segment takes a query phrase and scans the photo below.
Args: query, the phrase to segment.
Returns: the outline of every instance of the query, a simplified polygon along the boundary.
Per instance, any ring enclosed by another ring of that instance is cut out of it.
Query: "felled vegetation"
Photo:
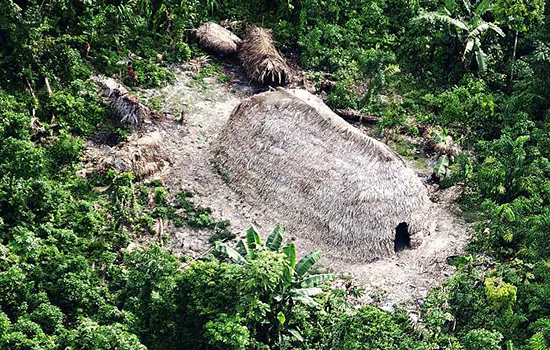
[[[86,160],[84,174],[97,171],[105,173],[111,169],[121,172],[131,172],[139,179],[147,178],[153,175],[161,175],[163,170],[169,166],[170,160],[168,156],[162,147],[162,136],[157,132],[152,132],[144,135],[127,143],[121,144],[115,147],[102,147],[92,148],[86,152]]]
[[[113,109],[117,116],[120,123],[127,124],[134,126],[138,126],[146,118],[151,116],[152,111],[141,103],[136,96],[129,93],[125,87],[111,78],[101,77],[94,77],[94,80],[100,89],[101,90],[101,94],[105,99],[108,105]]]
[[[208,22],[203,24],[196,29],[195,34],[201,47],[207,50],[222,54],[233,54],[237,53],[242,41],[240,38],[225,28],[213,22]]]

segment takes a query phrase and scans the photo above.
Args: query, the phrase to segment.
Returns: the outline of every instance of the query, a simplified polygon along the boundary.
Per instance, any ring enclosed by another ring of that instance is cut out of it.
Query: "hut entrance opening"
[[[400,252],[406,249],[410,249],[411,247],[410,236],[408,229],[408,224],[406,223],[401,223],[396,227],[396,231],[394,243],[394,251],[396,252]]]

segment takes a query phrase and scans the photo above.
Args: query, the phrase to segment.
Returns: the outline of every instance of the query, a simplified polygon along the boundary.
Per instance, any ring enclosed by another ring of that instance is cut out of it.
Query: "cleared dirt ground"
[[[175,67],[176,83],[161,89],[141,91],[144,100],[154,98],[161,101],[166,118],[152,123],[147,123],[133,138],[138,138],[151,133],[161,134],[161,152],[168,165],[152,177],[160,178],[172,194],[185,190],[195,193],[194,202],[199,205],[211,208],[215,219],[231,221],[231,231],[239,234],[252,225],[256,226],[262,234],[269,232],[274,225],[285,220],[279,217],[275,208],[255,208],[249,205],[224,182],[213,167],[209,148],[233,110],[242,100],[258,91],[258,87],[250,87],[236,67],[226,71],[231,81],[220,84],[215,77],[200,79],[193,78],[193,66]],[[365,289],[365,297],[359,302],[373,302],[384,308],[390,308],[396,304],[405,304],[412,307],[434,287],[453,274],[454,270],[447,262],[448,257],[458,255],[469,239],[468,226],[455,216],[452,202],[453,194],[451,190],[445,193],[439,193],[441,200],[434,206],[433,215],[436,219],[430,234],[425,237],[421,246],[413,250],[406,250],[393,257],[364,263],[350,263],[330,249],[301,238],[298,227],[288,227],[287,239],[293,239],[302,253],[318,247],[326,253],[322,263],[323,267],[339,275],[353,277],[353,284]],[[187,228],[166,227],[165,232],[171,236],[167,248],[178,254],[197,257],[210,249],[209,232]],[[90,144],[89,152],[101,155],[112,150]]]

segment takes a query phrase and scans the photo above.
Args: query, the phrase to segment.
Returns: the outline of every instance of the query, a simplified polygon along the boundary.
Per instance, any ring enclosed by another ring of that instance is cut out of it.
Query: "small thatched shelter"
[[[265,29],[258,27],[252,26],[247,29],[245,37],[241,47],[239,55],[245,71],[249,78],[255,80],[260,83],[270,85],[270,84],[281,85],[291,82],[292,78],[292,71],[284,59],[275,47],[275,43],[270,33]]]
[[[224,179],[250,203],[267,212],[283,224],[299,230],[296,234],[311,240],[324,250],[328,250],[344,259],[362,261],[390,255],[405,248],[418,246],[425,227],[429,201],[426,189],[414,172],[400,157],[384,144],[363,134],[335,114],[319,99],[304,90],[279,90],[254,96],[244,101],[235,109],[214,145],[214,159],[218,170]]]
[[[233,54],[237,52],[242,40],[231,31],[213,22],[207,22],[198,27],[195,32],[199,44],[203,49],[220,54]]]

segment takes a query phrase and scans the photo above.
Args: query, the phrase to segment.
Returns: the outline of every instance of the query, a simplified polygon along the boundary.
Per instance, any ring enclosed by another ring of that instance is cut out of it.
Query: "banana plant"
[[[216,242],[217,250],[226,256],[235,263],[244,264],[252,262],[260,251],[267,250],[276,253],[281,253],[285,255],[286,259],[286,263],[284,267],[284,276],[285,284],[291,295],[294,301],[301,302],[310,306],[316,306],[317,304],[312,297],[323,291],[318,286],[333,279],[334,275],[329,273],[319,274],[311,274],[311,270],[315,264],[323,258],[322,252],[314,250],[306,254],[298,262],[295,244],[289,243],[282,247],[285,231],[284,227],[277,225],[267,237],[264,243],[257,230],[252,227],[247,230],[245,241],[239,241],[235,249],[224,243]]]
[[[467,58],[473,53],[480,72],[485,72],[487,67],[486,60],[486,55],[482,47],[481,41],[484,34],[491,30],[503,38],[505,35],[501,28],[493,23],[485,21],[482,17],[485,13],[491,10],[491,0],[485,0],[478,2],[475,8],[472,8],[467,1],[463,1],[463,5],[465,16],[453,18],[452,14],[458,7],[454,0],[447,0],[446,5],[438,12],[431,12],[425,13],[413,19],[413,21],[421,21],[436,22],[454,27],[458,35],[464,42],[464,48],[462,56],[462,60],[465,64]]]
[[[270,303],[270,313],[271,325],[268,330],[269,338],[274,339],[275,343],[280,341],[282,332],[286,331],[298,340],[302,338],[298,329],[288,327],[287,316],[291,315],[293,306],[298,303],[310,307],[317,307],[318,303],[313,298],[323,291],[319,286],[333,279],[333,273],[313,274],[311,269],[322,259],[323,255],[319,250],[314,250],[304,255],[301,259],[297,261],[297,253],[294,243],[283,244],[285,229],[281,226],[276,226],[264,242],[256,230],[252,227],[247,230],[245,240],[239,241],[235,249],[224,243],[216,242],[216,250],[235,263],[240,264],[253,264],[261,252],[267,251],[277,254],[283,254],[285,258],[283,269],[282,283],[278,286],[276,294]]]

